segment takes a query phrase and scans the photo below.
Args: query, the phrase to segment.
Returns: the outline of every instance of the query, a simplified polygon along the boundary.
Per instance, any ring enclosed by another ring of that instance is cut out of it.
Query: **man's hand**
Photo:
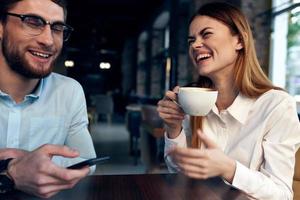
[[[65,146],[50,145],[48,144],[44,145],[32,152],[28,153],[22,157],[16,158],[11,161],[8,167],[8,173],[12,178],[14,180],[16,189],[44,198],[48,198],[54,195],[60,191],[66,189],[72,188],[79,180],[86,176],[90,172],[88,167],[82,169],[76,170],[69,170],[58,166],[54,164],[50,159],[55,155],[73,158],[79,156],[79,153]]]
[[[173,160],[178,166],[181,172],[189,177],[201,179],[206,179],[211,177],[220,176],[230,183],[232,182],[235,172],[236,165],[235,161],[224,154],[212,140],[205,135],[202,131],[198,130],[198,135],[203,143],[207,149],[202,149],[184,148],[176,147],[169,152],[169,154],[173,159]]]
[[[0,160],[4,160],[10,158],[19,158],[25,156],[28,152],[28,151],[12,148],[7,148],[3,149],[0,149]]]

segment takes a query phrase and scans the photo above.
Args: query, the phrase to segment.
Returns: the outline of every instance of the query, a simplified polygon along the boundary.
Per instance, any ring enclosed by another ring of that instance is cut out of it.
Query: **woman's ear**
[[[245,43],[247,43],[248,37],[248,35],[244,32],[242,32],[242,33],[238,35],[238,41],[236,46],[236,50],[240,50],[244,48]]]
[[[244,48],[243,43],[241,42],[239,42],[236,47],[236,50],[240,50]]]
[[[243,40],[241,36],[238,36],[238,41],[235,48],[236,50],[240,50],[244,48],[244,44]]]

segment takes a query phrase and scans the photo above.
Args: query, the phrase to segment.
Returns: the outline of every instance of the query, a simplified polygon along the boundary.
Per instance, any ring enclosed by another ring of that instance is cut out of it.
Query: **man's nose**
[[[45,46],[49,46],[53,45],[54,41],[53,34],[50,26],[48,25],[46,25],[43,29],[40,35],[38,35],[38,42],[45,45]]]

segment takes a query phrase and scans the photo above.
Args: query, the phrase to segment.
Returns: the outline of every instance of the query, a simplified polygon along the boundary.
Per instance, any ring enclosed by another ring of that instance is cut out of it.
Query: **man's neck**
[[[36,87],[39,81],[39,79],[29,79],[22,76],[10,70],[0,70],[0,87],[1,91],[6,93],[10,95],[14,100],[17,104],[23,101],[25,96],[31,93]]]

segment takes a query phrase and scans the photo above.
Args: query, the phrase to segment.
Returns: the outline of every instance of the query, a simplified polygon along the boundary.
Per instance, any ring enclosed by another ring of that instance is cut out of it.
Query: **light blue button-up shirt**
[[[88,122],[85,99],[83,90],[80,84],[76,81],[70,78],[54,73],[41,80],[33,93],[25,96],[24,100],[20,103],[16,104],[14,100],[6,93],[0,91],[0,148],[16,148],[31,151],[39,147],[44,144],[49,144],[66,145],[79,151],[80,157],[71,159],[58,156],[52,158],[54,162],[62,166],[68,166],[74,163],[91,158],[96,157],[93,143],[87,128]]]

